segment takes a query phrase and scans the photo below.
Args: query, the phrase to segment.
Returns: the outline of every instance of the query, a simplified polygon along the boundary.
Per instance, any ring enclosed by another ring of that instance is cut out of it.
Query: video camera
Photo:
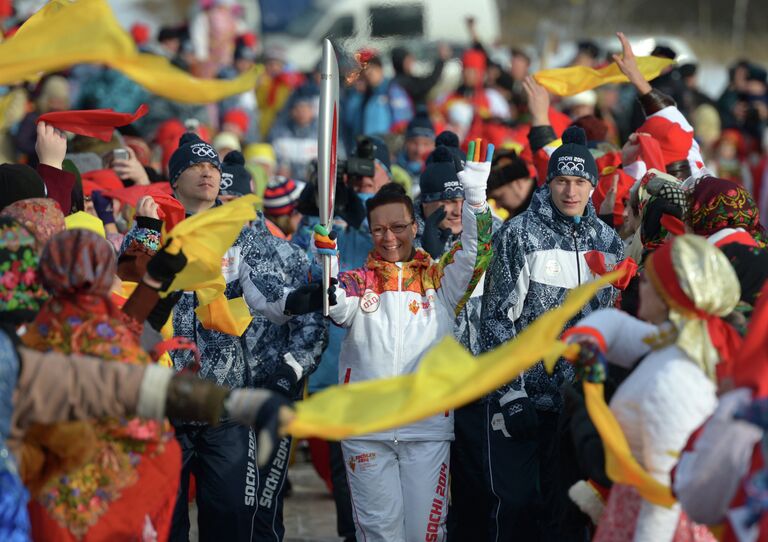
[[[339,183],[343,183],[343,178],[345,174],[348,180],[354,180],[363,177],[373,177],[375,173],[375,144],[370,138],[363,136],[358,139],[355,150],[352,155],[346,160],[339,160],[337,168],[337,179]]]

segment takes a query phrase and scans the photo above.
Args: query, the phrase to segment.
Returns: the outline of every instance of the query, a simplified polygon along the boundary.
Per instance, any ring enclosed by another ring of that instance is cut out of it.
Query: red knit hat
[[[232,124],[238,127],[242,133],[247,133],[249,124],[249,118],[246,112],[240,109],[231,109],[225,113],[222,119],[222,126],[226,124]]]
[[[265,190],[263,197],[263,206],[265,214],[273,216],[280,215],[289,215],[294,211],[304,186],[303,182],[280,176],[277,176],[268,186]]]
[[[462,58],[462,64],[464,68],[473,68],[484,74],[487,64],[485,53],[475,49],[468,49],[464,54]]]

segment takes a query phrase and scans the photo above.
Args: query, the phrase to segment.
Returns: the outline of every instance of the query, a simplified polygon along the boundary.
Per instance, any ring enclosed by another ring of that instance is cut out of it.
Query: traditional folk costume
[[[181,468],[179,448],[167,422],[143,421],[133,418],[93,422],[76,422],[34,427],[27,432],[22,461],[25,482],[36,495],[29,508],[35,538],[42,540],[106,540],[120,538],[167,537]],[[113,249],[102,237],[85,230],[70,230],[56,235],[45,248],[41,260],[41,280],[52,296],[29,327],[23,338],[24,344],[35,349],[94,355],[106,360],[147,365],[151,360],[139,345],[137,322],[131,320],[116,308],[109,297],[116,270],[116,261]]]
[[[664,245],[648,257],[645,270],[653,286],[669,307],[669,321],[659,326],[640,321],[620,311],[609,309],[591,314],[568,332],[568,336],[589,336],[598,343],[608,361],[626,367],[643,358],[632,373],[619,387],[610,402],[610,407],[628,443],[632,456],[649,475],[664,487],[671,486],[670,473],[676,462],[677,453],[683,448],[689,436],[713,411],[716,405],[715,370],[720,359],[729,359],[741,343],[737,331],[722,320],[736,305],[740,297],[739,283],[732,268],[723,254],[701,237],[684,234]],[[677,504],[669,508],[644,500],[637,489],[618,480],[612,489],[597,529],[595,541],[652,541],[715,540],[706,528],[692,523]]]

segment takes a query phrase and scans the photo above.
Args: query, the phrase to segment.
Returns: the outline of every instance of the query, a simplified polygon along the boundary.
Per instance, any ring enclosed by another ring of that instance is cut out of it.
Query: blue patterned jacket
[[[615,231],[597,217],[591,201],[579,223],[558,212],[552,203],[548,185],[543,185],[534,193],[529,209],[504,224],[494,237],[493,258],[486,274],[482,306],[480,338],[482,350],[487,351],[513,338],[541,315],[562,304],[568,290],[594,279],[584,257],[586,252],[598,250],[604,254],[606,265],[610,266],[624,258],[623,245]],[[561,385],[573,379],[573,370],[569,363],[560,359],[552,376],[547,375],[542,363],[538,363],[519,378],[495,393],[499,398],[511,390],[519,390],[524,381],[525,390],[538,410],[559,411],[563,405],[559,390]],[[617,296],[617,290],[607,285],[565,326],[569,327],[592,311],[612,306]]]
[[[455,339],[474,355],[478,355],[482,350],[480,340],[480,333],[481,305],[484,288],[485,277],[478,284],[467,302],[457,317],[454,332]],[[414,211],[417,228],[417,233],[414,243],[415,248],[423,248],[421,241],[424,232],[425,222],[420,197],[414,201]],[[451,234],[444,247],[443,253],[447,252],[460,238],[460,234]],[[494,216],[491,229],[494,234],[500,229],[503,223],[499,218]]]
[[[306,377],[315,371],[320,361],[322,353],[328,343],[328,322],[319,312],[293,318],[283,325],[276,325],[261,314],[254,314],[252,322],[242,337],[246,349],[247,359],[246,369],[248,373],[246,380],[248,386],[263,386],[278,364],[283,362],[285,356],[290,354],[301,367],[303,372],[302,377]],[[296,245],[273,236],[268,229],[263,219],[253,222],[252,229],[256,235],[257,239],[271,242],[274,249],[273,259],[265,265],[280,268],[286,288],[294,289],[306,283],[310,275],[310,262],[304,251]],[[272,274],[273,270],[267,270],[267,276]],[[257,270],[263,264],[257,264]]]
[[[196,294],[186,291],[173,309],[173,335],[188,338],[195,342],[201,355],[201,377],[232,388],[262,385],[286,353],[290,352],[307,375],[317,366],[319,351],[327,340],[327,328],[320,315],[308,315],[289,321],[269,313],[275,324],[263,317],[265,307],[275,308],[283,297],[286,288],[293,288],[307,281],[309,264],[306,258],[299,257],[288,243],[282,244],[264,228],[247,226],[242,231],[230,249],[225,253],[222,264],[222,271],[226,284],[225,294],[228,300],[243,296],[255,318],[241,338],[205,328],[198,320],[194,311],[198,304]],[[157,233],[134,226],[126,235],[120,252],[124,252],[131,243],[139,242],[152,252],[159,249]],[[175,370],[180,371],[194,362],[190,351],[174,351],[171,356]]]
[[[365,263],[368,255],[373,246],[371,235],[368,229],[367,218],[359,228],[352,228],[343,219],[336,217],[333,222],[332,229],[337,235],[337,244],[339,251],[339,263],[341,272],[362,267]],[[310,394],[316,392],[338,383],[338,361],[342,342],[347,334],[347,329],[330,324],[328,346],[324,351],[318,369],[310,380],[309,387]],[[320,223],[319,217],[304,215],[291,241],[310,254],[310,245],[314,226]],[[322,271],[316,263],[312,262],[312,276],[318,278],[322,276]]]

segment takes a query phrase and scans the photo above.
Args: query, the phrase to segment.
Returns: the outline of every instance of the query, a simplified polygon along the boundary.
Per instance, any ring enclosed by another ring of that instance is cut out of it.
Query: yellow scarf
[[[260,201],[257,196],[251,194],[189,217],[176,225],[170,234],[164,234],[164,243],[168,238],[172,239],[170,251],[182,248],[187,259],[187,265],[175,278],[168,291],[184,290],[196,292],[200,304],[195,311],[204,328],[239,336],[245,331],[252,319],[250,312],[243,298],[227,299],[224,293],[226,285],[222,272],[222,258],[238,237],[244,225],[257,217],[255,205]]]
[[[569,347],[557,339],[566,323],[594,296],[598,289],[616,279],[621,273],[610,273],[598,280],[571,291],[563,305],[545,313],[513,340],[487,353],[474,357],[452,338],[448,336],[425,354],[417,371],[407,375],[331,387],[296,404],[296,415],[286,430],[297,438],[316,436],[330,440],[337,440],[401,426],[464,405],[508,383],[543,358],[550,371],[556,361]]]
[[[167,59],[154,55],[139,53],[129,34],[119,25],[106,0],[52,0],[26,21],[12,38],[0,44],[0,84],[13,84],[26,80],[35,80],[44,74],[65,69],[75,64],[84,63],[105,64],[121,72],[154,94],[182,103],[209,103],[219,101],[227,97],[254,89],[262,68],[256,67],[232,80],[199,79],[172,65]]]
[[[538,71],[534,76],[537,82],[555,95],[564,96],[571,96],[606,84],[617,83],[628,83],[629,81],[620,70],[617,64],[613,63],[599,69],[595,69],[584,66],[576,66]],[[637,58],[638,66],[645,78],[649,81],[659,76],[664,69],[673,64],[674,60],[650,56]]]

